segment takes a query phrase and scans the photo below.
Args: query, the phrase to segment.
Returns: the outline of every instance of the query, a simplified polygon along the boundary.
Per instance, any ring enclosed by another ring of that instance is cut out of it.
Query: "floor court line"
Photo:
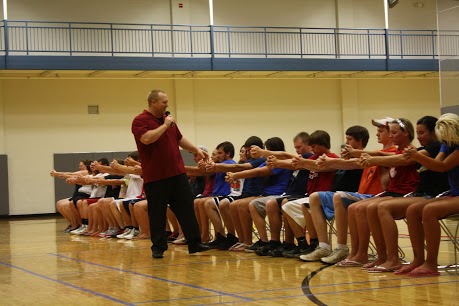
[[[134,304],[123,301],[107,295],[88,289],[81,287],[62,281],[54,279],[44,275],[16,266],[2,262],[0,262],[0,264],[11,268],[16,269],[21,271],[41,278],[67,286],[77,290],[92,294],[109,300],[123,305],[134,305]]]
[[[381,290],[399,288],[411,287],[415,287],[440,284],[458,283],[459,281],[459,280],[454,280],[456,281],[435,282],[418,284],[411,284],[396,286],[390,286],[379,288],[368,288],[360,289],[348,290],[329,292],[317,293],[314,295],[325,295],[340,294],[345,293],[360,292],[364,291]]]
[[[439,282],[429,283],[419,284],[415,284],[404,286],[396,286],[380,288],[370,288],[358,290],[353,290],[336,292],[320,293],[314,295],[338,294],[352,292],[354,292],[376,290],[390,289],[417,286],[422,286],[427,285],[458,282],[459,281],[453,281],[449,282]],[[291,298],[298,298],[306,296],[304,295],[290,295],[292,296],[273,297],[269,298],[265,298],[253,299],[254,302],[264,301],[275,300]],[[214,305],[235,304],[243,303],[246,301],[240,301],[238,302],[225,302],[206,304],[198,304],[201,305]],[[319,305],[327,305],[322,303],[323,304],[316,304]]]
[[[228,296],[241,299],[247,301],[251,301],[252,299],[237,295],[216,290],[199,286],[194,285],[175,281],[146,274],[129,270],[126,270],[104,265],[86,261],[72,258],[70,257],[52,253],[49,253],[50,255],[87,264],[105,268],[110,270],[121,271],[127,273],[145,277],[177,285],[188,287],[199,290],[203,290],[203,291],[215,293],[219,295]]]

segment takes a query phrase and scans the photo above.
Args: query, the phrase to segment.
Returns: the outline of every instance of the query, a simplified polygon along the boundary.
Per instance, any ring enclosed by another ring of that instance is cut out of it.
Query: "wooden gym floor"
[[[218,305],[222,304],[249,305],[362,305],[374,304],[411,305],[417,304],[457,305],[459,298],[459,277],[454,273],[443,272],[440,277],[413,278],[406,276],[397,276],[392,273],[370,274],[358,268],[340,268],[319,263],[306,263],[293,259],[262,257],[252,254],[212,250],[198,255],[188,255],[186,246],[171,246],[162,260],[151,259],[150,241],[128,241],[82,237],[62,233],[67,224],[59,217],[30,219],[0,219],[0,305]],[[440,264],[454,263],[454,254],[451,242],[445,240],[441,245]],[[404,224],[399,224],[401,233],[400,244],[407,255],[407,260],[411,260],[411,249]]]

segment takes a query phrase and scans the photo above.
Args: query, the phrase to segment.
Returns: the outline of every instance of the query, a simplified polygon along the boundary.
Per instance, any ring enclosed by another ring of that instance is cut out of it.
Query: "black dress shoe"
[[[154,249],[152,256],[153,258],[158,259],[165,257],[163,255],[163,251],[155,250]]]
[[[198,244],[189,245],[189,254],[197,253],[198,252],[202,252],[206,251],[211,250],[211,247],[208,245],[207,245],[200,243],[196,243]]]

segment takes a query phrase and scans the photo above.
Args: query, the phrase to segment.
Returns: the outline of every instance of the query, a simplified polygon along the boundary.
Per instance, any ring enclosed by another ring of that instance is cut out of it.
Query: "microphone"
[[[166,111],[165,114],[166,116],[170,116],[170,112],[168,111]],[[174,126],[174,122],[173,121],[170,125],[172,128]]]

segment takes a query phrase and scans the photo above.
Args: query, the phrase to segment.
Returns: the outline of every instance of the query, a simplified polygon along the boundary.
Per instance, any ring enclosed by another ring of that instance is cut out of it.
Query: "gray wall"
[[[73,172],[78,171],[79,162],[86,159],[95,160],[106,157],[110,161],[116,158],[125,159],[130,152],[94,152],[92,153],[62,153],[54,154],[54,170],[62,172]],[[60,179],[55,179],[54,185],[55,187],[55,202],[61,199],[70,197],[73,193],[75,186],[66,184],[64,180]],[[193,158],[193,155],[186,151],[180,150],[186,166],[187,165],[195,165]],[[4,204],[3,206],[3,200],[0,204],[0,212],[1,214]],[[0,175],[3,177],[3,162],[2,165],[2,170]],[[3,191],[0,195],[0,199],[4,199],[3,198]],[[8,194],[6,189],[6,200],[8,200]],[[6,214],[8,214],[8,206],[7,204]],[[0,187],[4,186],[3,181]],[[4,159],[6,164],[6,155]],[[7,178],[7,171],[6,173],[6,180]],[[0,161],[4,161],[1,158]],[[8,184],[6,184],[7,189]]]
[[[8,181],[8,166],[7,155],[0,155],[0,215],[9,215],[9,202]]]

